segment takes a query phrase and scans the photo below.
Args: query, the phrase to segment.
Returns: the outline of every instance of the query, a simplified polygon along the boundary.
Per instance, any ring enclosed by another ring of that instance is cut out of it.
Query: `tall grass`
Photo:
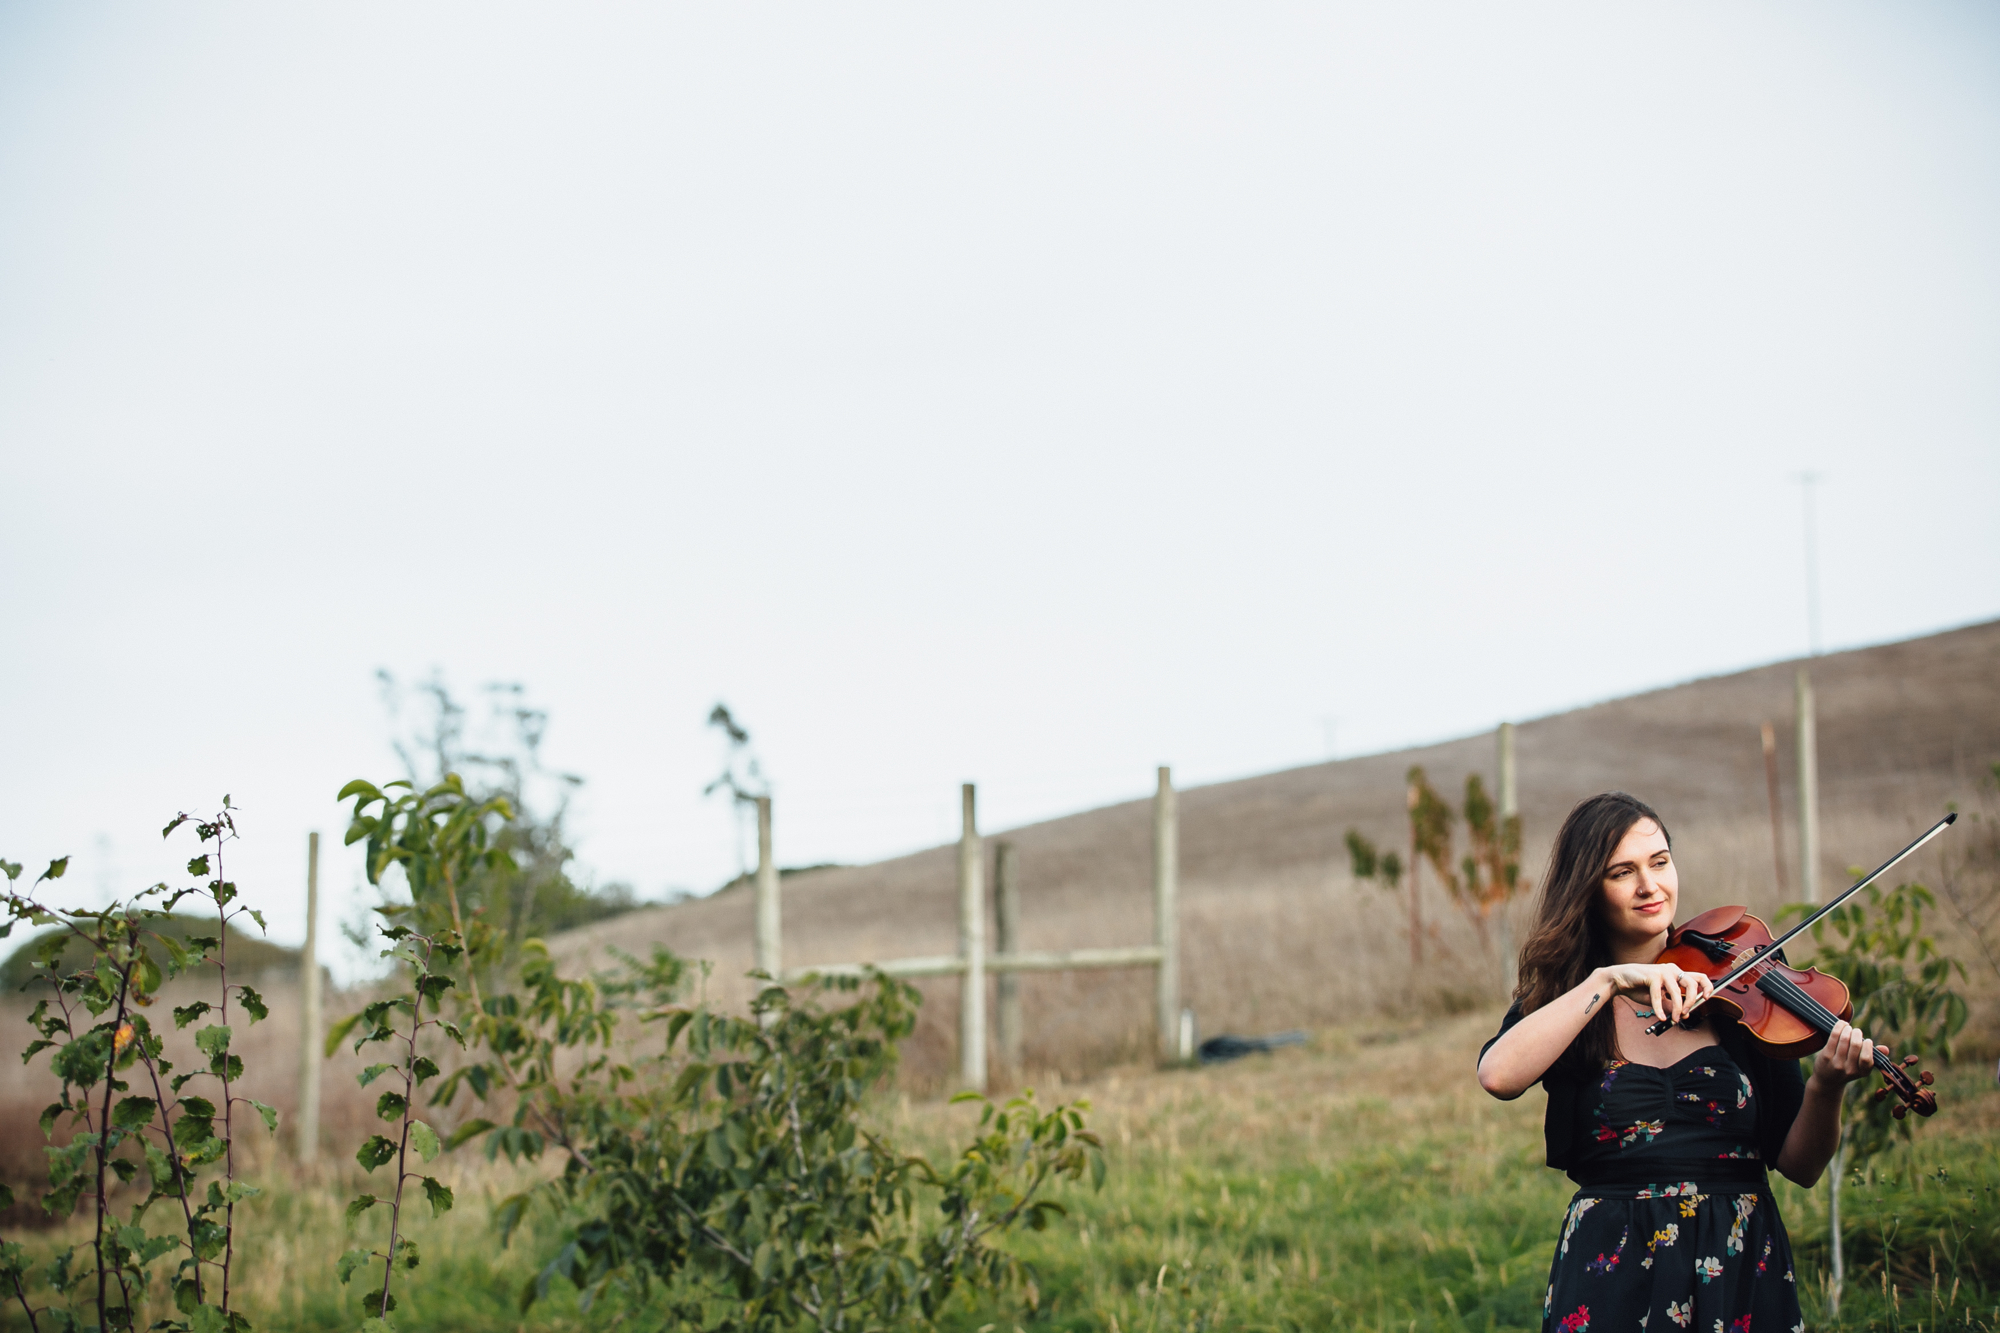
[[[1540,1095],[1502,1105],[1472,1085],[1472,1057],[1495,1017],[1480,1013],[1423,1028],[1323,1031],[1310,1048],[1201,1071],[1114,1070],[1087,1086],[1112,1169],[1104,1191],[1067,1190],[1068,1223],[1011,1242],[1037,1273],[1036,1305],[1019,1292],[960,1300],[941,1322],[952,1333],[1087,1329],[1139,1333],[1209,1329],[1475,1331],[1538,1328],[1547,1267],[1570,1182],[1541,1165]],[[1920,1130],[1915,1148],[1890,1154],[1844,1196],[1850,1271],[1844,1317],[1834,1326],[1824,1316],[1825,1192],[1776,1186],[1799,1260],[1800,1290],[1811,1327],[1862,1330],[2000,1330],[2000,1097],[1982,1068],[1946,1072],[1940,1114]],[[401,1330],[563,1330],[610,1327],[612,1310],[584,1311],[560,1281],[524,1316],[515,1299],[558,1243],[559,1225],[540,1217],[503,1252],[480,1204],[517,1189],[520,1178],[472,1158],[455,1163],[459,1209],[415,1229],[423,1264],[399,1290]],[[253,1209],[241,1259],[244,1302],[259,1330],[348,1330],[359,1324],[358,1291],[335,1283],[332,1259],[356,1240],[340,1209],[361,1174],[349,1164],[303,1175],[274,1163]],[[970,1108],[889,1098],[878,1110],[884,1127],[909,1146],[939,1153],[968,1136]],[[59,1231],[32,1238],[42,1251],[67,1241]],[[623,1321],[641,1329],[660,1326],[643,1310]],[[17,1308],[0,1326],[23,1327]]]

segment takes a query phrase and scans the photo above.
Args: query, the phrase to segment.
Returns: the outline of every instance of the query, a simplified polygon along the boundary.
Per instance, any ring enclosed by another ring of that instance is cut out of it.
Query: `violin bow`
[[[1719,992],[1745,973],[1770,960],[1784,944],[1806,930],[1821,918],[1911,855],[1954,823],[1958,813],[1954,811],[1945,816],[1924,833],[1873,871],[1778,937],[1768,946],[1754,953],[1713,983],[1713,992]],[[1660,1035],[1673,1027],[1671,1021],[1663,1019],[1644,1029],[1650,1035]]]

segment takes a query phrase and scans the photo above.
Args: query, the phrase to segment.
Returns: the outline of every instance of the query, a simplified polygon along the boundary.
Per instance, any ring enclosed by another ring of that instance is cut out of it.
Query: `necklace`
[[[1649,1008],[1641,1008],[1636,1001],[1632,1001],[1627,996],[1628,1002],[1632,1007],[1635,1018],[1648,1019],[1656,1017],[1655,1011]]]

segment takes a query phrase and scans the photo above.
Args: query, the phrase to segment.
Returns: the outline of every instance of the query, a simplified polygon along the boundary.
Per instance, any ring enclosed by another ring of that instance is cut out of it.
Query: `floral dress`
[[[1580,1094],[1567,1167],[1580,1185],[1562,1224],[1544,1310],[1543,1333],[1634,1333],[1803,1333],[1791,1249],[1760,1161],[1756,1088],[1720,1045],[1699,1049],[1667,1069],[1619,1061]]]

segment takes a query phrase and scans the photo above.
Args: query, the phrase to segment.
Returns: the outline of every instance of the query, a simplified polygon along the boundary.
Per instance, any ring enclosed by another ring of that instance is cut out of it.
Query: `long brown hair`
[[[1604,876],[1623,836],[1643,818],[1655,822],[1671,846],[1671,837],[1659,816],[1648,804],[1624,792],[1606,792],[1583,801],[1570,812],[1558,832],[1540,888],[1535,920],[1521,950],[1516,1000],[1526,1015],[1580,984],[1595,969],[1612,961],[1600,909]],[[1606,1004],[1582,1031],[1562,1060],[1587,1070],[1601,1069],[1619,1056],[1611,1005]]]

